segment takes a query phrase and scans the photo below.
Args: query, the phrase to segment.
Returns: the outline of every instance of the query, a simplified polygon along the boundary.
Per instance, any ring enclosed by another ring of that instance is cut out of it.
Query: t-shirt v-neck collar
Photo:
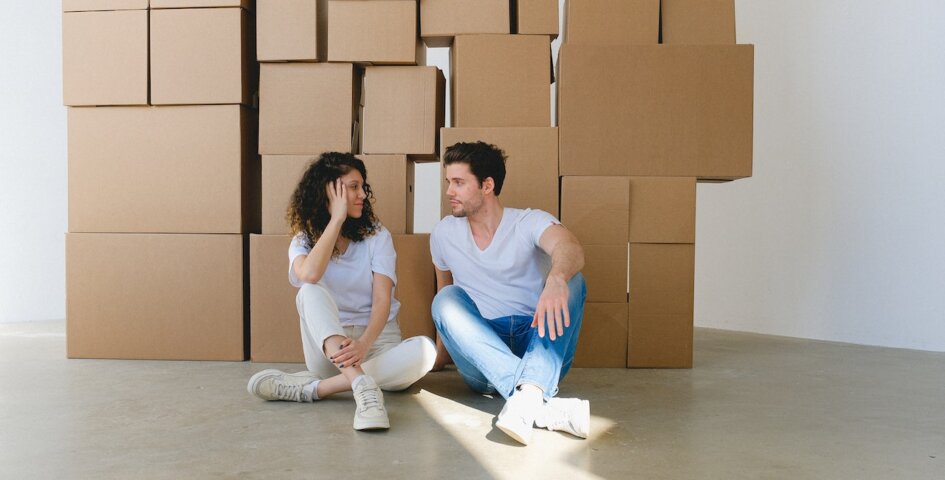
[[[496,230],[489,244],[484,249],[480,249],[476,241],[472,231],[471,225],[468,218],[466,218],[466,228],[469,240],[471,241],[475,250],[479,254],[484,254],[488,252],[496,242],[500,234],[504,231],[503,228],[507,221],[508,214],[507,210],[503,207],[502,217]]]

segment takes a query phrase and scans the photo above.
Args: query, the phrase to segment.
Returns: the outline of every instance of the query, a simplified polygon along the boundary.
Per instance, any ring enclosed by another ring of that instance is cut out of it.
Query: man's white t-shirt
[[[396,285],[396,256],[390,232],[380,225],[378,231],[373,235],[359,242],[351,242],[344,253],[330,259],[326,270],[318,284],[330,291],[339,309],[339,318],[341,326],[365,326],[369,324],[372,304],[373,272],[388,276]],[[304,284],[295,274],[292,264],[297,256],[310,254],[312,246],[304,234],[300,233],[293,238],[288,250],[289,264],[288,274],[290,283],[297,288]],[[400,307],[399,301],[394,298],[394,290],[392,287],[389,322],[395,319]]]
[[[484,250],[480,250],[473,238],[467,217],[446,216],[434,227],[430,240],[433,263],[440,271],[451,271],[454,284],[464,289],[474,301],[484,318],[492,319],[514,315],[533,316],[551,264],[550,257],[539,247],[539,240],[543,232],[549,227],[560,223],[553,215],[541,210],[505,208],[499,226],[489,246]]]

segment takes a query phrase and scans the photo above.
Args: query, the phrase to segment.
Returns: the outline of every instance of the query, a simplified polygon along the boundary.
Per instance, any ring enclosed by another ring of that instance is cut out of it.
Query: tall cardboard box
[[[256,112],[236,105],[212,106],[72,108],[68,110],[69,197],[69,232],[192,233],[247,233],[259,230],[259,159],[255,152]]]
[[[451,53],[451,126],[457,127],[551,127],[551,77],[550,43],[546,37],[529,35],[460,35],[455,37]]]
[[[382,67],[366,67],[364,76],[363,99],[362,152],[366,154],[409,154],[417,161],[435,161],[438,147],[438,131],[444,124],[445,76],[436,66],[386,66]]]
[[[418,9],[416,0],[330,0],[328,6],[328,62],[348,62],[369,64],[414,65],[422,64],[425,60],[425,50],[418,36]]]
[[[627,315],[627,303],[604,303],[586,302],[584,308],[583,319],[576,350],[572,366],[578,368],[626,368],[626,355],[628,346],[624,336],[628,332]]]
[[[692,360],[695,249],[693,244],[643,244],[631,243],[630,251],[629,327],[627,365],[633,367],[691,368]]]
[[[553,39],[557,37],[559,32],[559,9],[558,0],[513,0],[516,16],[516,28],[514,33],[520,34],[541,35],[546,35]]]
[[[255,61],[254,24],[246,10],[239,8],[191,8],[182,9],[153,10],[150,14],[150,32],[151,102],[156,105],[201,104],[240,104],[251,105],[256,91],[257,65]]]
[[[301,339],[300,321],[295,302],[298,290],[289,284],[287,274],[289,266],[287,250],[292,237],[285,235],[251,235],[250,240],[250,255],[251,302],[252,360],[256,362],[275,362],[298,363],[304,362]],[[434,339],[435,332],[430,311],[430,305],[435,294],[434,273],[429,251],[429,235],[394,235],[393,239],[398,258],[396,272],[398,279],[394,294],[401,304],[397,319],[404,339],[423,334]]]
[[[327,151],[354,152],[353,139],[357,117],[357,106],[360,93],[359,77],[355,75],[353,64],[287,63],[283,64],[262,64],[260,80],[260,122],[259,153],[266,155],[316,155]]]
[[[509,0],[420,0],[420,14],[421,36],[428,47],[449,47],[456,35],[475,34],[511,34]]]
[[[156,359],[175,360],[245,360],[248,346],[248,300],[244,271],[244,235],[203,235],[99,234],[69,233],[66,237],[66,332],[68,358]]]
[[[403,155],[360,155],[359,158],[364,162],[368,175],[368,183],[371,187],[374,196],[373,211],[383,225],[393,234],[413,234],[414,206],[414,188],[415,170],[413,162]]]
[[[445,128],[441,130],[441,148],[440,157],[444,159],[445,149],[457,143],[482,141],[494,145],[503,150],[507,158],[506,167],[506,177],[499,198],[504,207],[541,209],[557,217],[559,216],[559,197],[557,161],[558,156],[557,139],[557,128],[547,127],[509,127],[507,128]],[[441,193],[441,216],[450,215],[449,201],[444,187]]]
[[[312,62],[327,59],[327,0],[257,0],[256,11],[256,50],[257,60],[261,62],[284,61],[301,61]]]
[[[729,180],[751,176],[753,135],[753,45],[683,45],[591,46],[564,44],[560,52],[559,111],[560,146],[560,174],[566,176],[575,175],[693,176],[703,180]]]
[[[736,39],[735,16],[735,0],[661,0],[661,18],[662,44],[735,44]]]
[[[563,42],[570,44],[612,46],[620,45],[659,44],[660,13],[660,0],[566,0],[565,6],[564,31]]]
[[[263,235],[286,235],[289,231],[289,226],[286,220],[287,210],[291,197],[299,183],[304,172],[318,157],[314,155],[267,155],[262,157],[262,172],[261,205],[262,210],[261,227]]]
[[[63,103],[70,106],[111,105],[148,105],[148,0],[132,0],[121,2],[101,0],[63,0],[62,35]]]

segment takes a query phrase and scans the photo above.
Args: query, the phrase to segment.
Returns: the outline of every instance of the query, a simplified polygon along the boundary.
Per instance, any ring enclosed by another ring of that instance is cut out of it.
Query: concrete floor
[[[353,402],[348,395],[312,404],[262,402],[244,390],[249,375],[270,365],[248,363],[66,360],[63,322],[0,324],[0,479],[43,478],[325,478],[358,479],[381,473],[385,478],[566,478],[869,479],[945,479],[945,354],[857,346],[697,329],[695,370],[574,369],[562,386],[561,396],[581,396],[591,401],[592,434],[588,441],[538,429],[531,447],[516,446],[492,425],[502,401],[469,393],[454,371],[430,374],[407,392],[386,394],[392,427],[387,433],[361,433],[351,430]],[[275,366],[292,370],[301,366]]]

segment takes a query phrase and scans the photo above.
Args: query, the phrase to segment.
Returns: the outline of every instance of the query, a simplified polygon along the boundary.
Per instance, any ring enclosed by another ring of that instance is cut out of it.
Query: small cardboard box
[[[361,135],[362,145],[361,151],[366,154],[410,154],[415,161],[435,161],[438,147],[438,133],[444,122],[445,79],[442,71],[432,66],[387,66],[383,67],[366,67],[364,76],[363,97],[363,122]]]
[[[441,130],[441,139],[442,145],[440,157],[444,157],[446,148],[457,143],[482,141],[494,145],[503,150],[507,158],[506,167],[506,176],[501,193],[498,197],[503,207],[540,209],[559,217],[559,197],[557,164],[557,128],[547,127],[501,127],[499,128],[445,128]],[[450,215],[449,201],[446,195],[446,188],[441,188],[441,216]]]
[[[576,351],[572,366],[578,368],[625,368],[627,364],[627,344],[625,334],[628,330],[627,317],[627,303],[604,303],[586,302],[584,308],[584,313]]]
[[[735,0],[661,0],[661,18],[662,44],[735,44],[736,39],[735,16]]]
[[[692,368],[692,359],[695,248],[693,244],[646,244],[630,243],[629,328],[627,365],[632,367]]]
[[[550,44],[547,38],[535,35],[457,35],[451,50],[451,71],[452,127],[551,127],[551,69]]]
[[[327,0],[257,0],[256,15],[256,57],[259,62],[288,61],[301,61],[312,62],[327,59]]]
[[[414,217],[414,186],[415,172],[414,163],[403,155],[358,155],[364,163],[368,174],[368,183],[371,187],[374,195],[373,211],[384,226],[393,234],[412,234]]]
[[[246,290],[244,235],[136,234],[102,234],[68,233],[66,237],[66,328],[67,354],[69,358],[155,359],[174,360],[244,360],[248,351],[248,296]]]
[[[148,105],[148,1],[63,0],[62,34],[63,104],[70,106],[113,105]]]
[[[558,0],[515,0],[516,24],[516,29],[514,33],[521,34],[546,35],[553,39],[557,37],[559,32],[559,9]]]
[[[751,176],[753,135],[753,45],[669,45],[606,47],[565,44],[561,48],[559,89],[560,175],[694,176],[702,180],[729,180]]]
[[[262,195],[261,203],[262,209],[261,228],[263,235],[284,235],[288,233],[290,228],[286,220],[287,209],[292,196],[301,179],[302,175],[311,163],[318,158],[313,155],[267,155],[262,157]]]
[[[255,61],[253,21],[245,9],[238,8],[189,8],[181,9],[153,10],[150,15],[151,103],[156,105],[207,104],[238,104],[251,105],[256,91],[257,65]]]
[[[600,244],[651,243],[695,243],[696,183],[694,177],[579,177],[569,176],[562,178],[562,220],[584,245]]]
[[[509,0],[420,0],[420,13],[421,37],[428,47],[449,47],[452,43],[454,36],[469,34],[511,34]]]
[[[289,266],[287,250],[292,238],[287,235],[250,235],[250,255],[251,302],[252,360],[256,362],[275,362],[298,363],[304,362],[301,338],[300,322],[295,300],[298,290],[289,284],[287,274]],[[396,272],[398,279],[394,294],[401,304],[397,319],[404,339],[419,335],[436,338],[430,308],[435,291],[434,274],[429,249],[429,235],[393,235],[394,246],[398,256]]]
[[[256,116],[254,111],[235,105],[212,106],[72,108],[68,110],[69,200],[69,231],[74,232],[204,233],[247,233],[259,230],[259,159],[255,152]]]
[[[261,64],[259,153],[267,155],[316,155],[326,151],[355,152],[353,142],[357,113],[360,83],[351,64],[284,63],[284,64]]]
[[[628,247],[626,243],[614,245],[583,245],[585,261],[582,271],[587,284],[587,302],[617,303],[628,303]]]
[[[566,0],[563,42],[568,44],[612,46],[620,45],[659,44],[660,13],[660,0]]]
[[[370,64],[415,65],[425,63],[425,50],[418,36],[418,9],[416,0],[330,0],[328,7],[328,62],[348,62]]]
[[[251,10],[254,6],[254,0],[150,0],[150,7],[152,10],[161,9],[199,8],[224,7],[238,7]]]

